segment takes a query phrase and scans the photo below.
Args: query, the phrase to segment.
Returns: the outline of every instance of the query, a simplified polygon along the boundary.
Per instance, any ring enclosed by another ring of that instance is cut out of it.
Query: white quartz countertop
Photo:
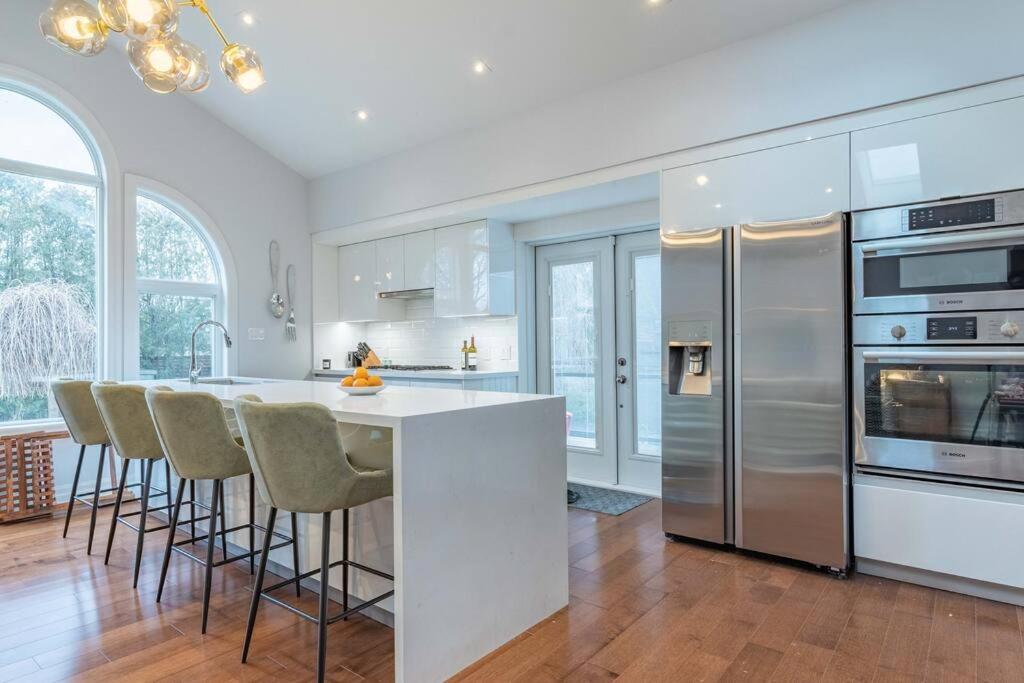
[[[157,380],[132,382],[144,386],[166,385],[177,391],[194,391],[210,393],[227,404],[240,395],[251,394],[258,396],[265,402],[311,402],[323,405],[330,409],[340,421],[383,426],[397,426],[405,418],[472,410],[488,407],[549,400],[553,402],[561,398],[547,395],[409,387],[387,387],[374,396],[352,396],[344,393],[333,383],[310,381],[253,380],[259,383],[225,385],[207,384],[193,385],[181,380]]]
[[[458,381],[508,376],[519,376],[519,371],[514,369],[508,370],[482,370],[472,371],[450,370],[412,371],[393,370],[394,369],[380,368],[367,368],[371,373],[383,377],[388,377],[418,379],[434,379]],[[333,377],[342,377],[351,375],[353,368],[328,370],[316,369],[312,370],[315,376]]]

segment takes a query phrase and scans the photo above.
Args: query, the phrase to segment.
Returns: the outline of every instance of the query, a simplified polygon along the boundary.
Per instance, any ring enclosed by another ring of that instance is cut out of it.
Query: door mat
[[[568,506],[609,515],[617,516],[652,500],[653,498],[637,494],[570,483],[568,487],[569,491],[578,495],[577,499]]]

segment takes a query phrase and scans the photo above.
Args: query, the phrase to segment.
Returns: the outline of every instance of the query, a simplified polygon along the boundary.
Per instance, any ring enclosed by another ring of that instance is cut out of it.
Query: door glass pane
[[[661,306],[660,257],[657,253],[634,257],[634,291],[635,347],[634,352],[636,376],[635,406],[636,422],[636,452],[645,455],[660,456],[661,450]]]
[[[1008,365],[930,364],[925,365],[865,364],[865,431],[868,436],[1020,448],[1024,447],[1024,366]]]
[[[187,378],[189,374],[191,333],[195,326],[202,321],[214,318],[214,302],[213,298],[149,293],[144,292],[139,295],[140,373],[141,379],[158,379]],[[211,376],[213,328],[209,327],[198,335],[196,341],[197,358],[200,364],[202,376]]]
[[[593,261],[551,265],[551,334],[552,384],[554,394],[566,396],[566,410],[571,414],[568,444],[573,447],[596,449],[597,443],[596,416],[597,412],[596,373],[598,358],[597,332],[595,314],[595,286]]]

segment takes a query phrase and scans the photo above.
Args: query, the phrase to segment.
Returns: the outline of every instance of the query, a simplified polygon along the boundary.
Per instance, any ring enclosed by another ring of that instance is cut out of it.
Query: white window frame
[[[214,320],[223,323],[233,338],[237,335],[236,271],[227,243],[213,219],[183,194],[159,181],[126,173],[124,185],[124,241],[123,279],[124,353],[122,366],[123,378],[136,380],[140,372],[139,352],[140,337],[137,298],[140,292],[147,292],[172,295],[209,297],[214,299]],[[138,195],[154,201],[170,209],[195,230],[207,247],[214,264],[217,283],[203,283],[141,278],[137,277],[137,200]],[[237,364],[237,343],[227,350],[222,343],[214,343],[211,348],[213,359],[212,375],[235,375]]]
[[[97,379],[109,376],[113,368],[119,367],[120,351],[120,321],[115,312],[120,310],[116,287],[109,286],[111,282],[118,282],[120,275],[118,265],[121,228],[120,217],[121,194],[119,184],[110,181],[119,177],[119,168],[113,146],[98,122],[84,106],[67,91],[27,70],[0,63],[0,86],[39,102],[61,117],[80,137],[93,160],[95,174],[90,174],[8,159],[0,159],[0,171],[92,187],[96,188],[96,212],[97,240],[96,267]],[[20,433],[28,426],[35,429],[61,428],[64,424],[60,418],[0,423],[0,434]]]

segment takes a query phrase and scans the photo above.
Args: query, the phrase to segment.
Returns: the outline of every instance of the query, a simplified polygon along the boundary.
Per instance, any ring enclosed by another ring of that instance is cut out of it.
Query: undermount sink
[[[268,383],[272,381],[263,379],[251,378],[229,377],[202,377],[197,380],[197,384],[228,385],[254,385]]]

